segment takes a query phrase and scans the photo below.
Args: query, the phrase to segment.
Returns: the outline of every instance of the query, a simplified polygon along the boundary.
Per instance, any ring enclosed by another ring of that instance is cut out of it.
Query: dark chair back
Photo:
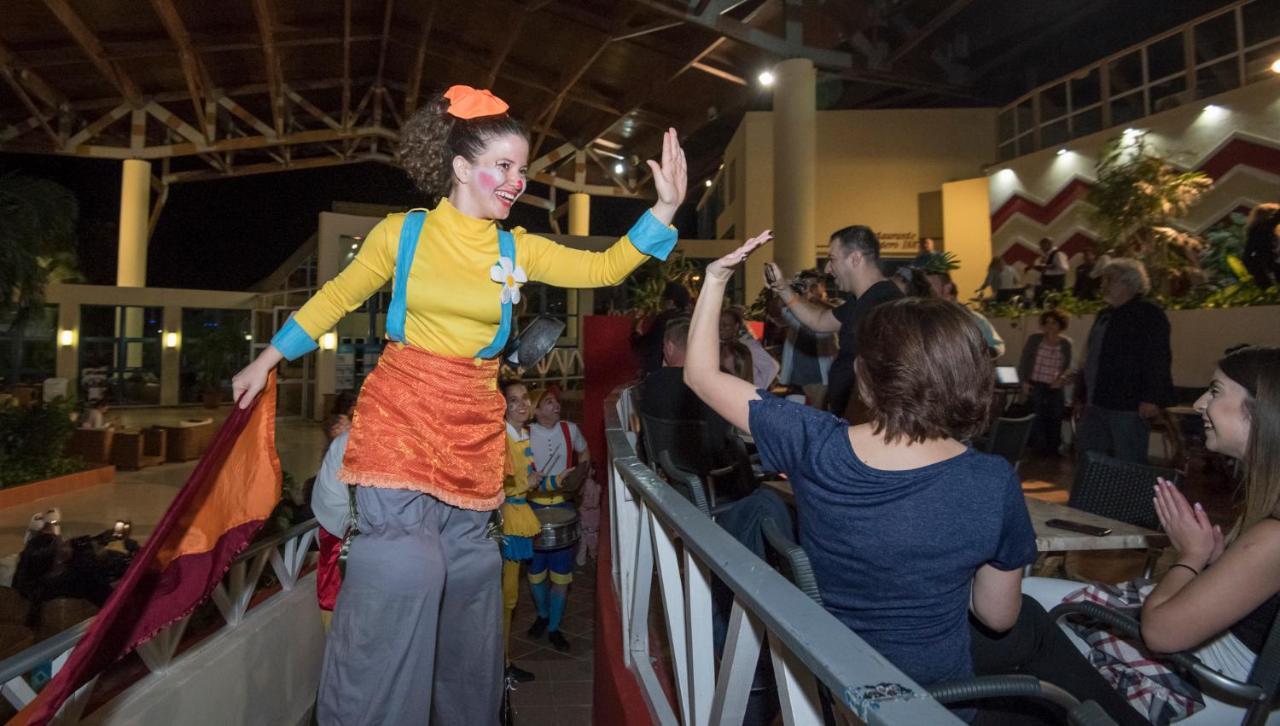
[[[792,540],[790,533],[772,517],[767,517],[761,521],[761,527],[768,549],[777,555],[777,569],[803,592],[821,606],[823,601],[816,582],[816,578],[810,560],[802,547]]]
[[[1035,416],[1032,414],[1020,417],[1000,417],[996,418],[982,447],[984,451],[1004,457],[1017,470],[1025,450]]]
[[[670,450],[665,449],[658,451],[657,458],[658,468],[672,486],[695,505],[702,512],[710,518],[711,509],[709,500],[703,480],[695,473],[675,463]]]
[[[641,413],[641,435],[647,460],[650,465],[658,465],[660,453],[667,452],[675,466],[697,474],[704,478],[713,465],[714,456],[724,442],[710,440],[707,422],[700,420],[670,420]]]
[[[1157,530],[1160,526],[1151,496],[1158,476],[1164,478],[1181,488],[1182,474],[1177,470],[1146,466],[1109,457],[1095,451],[1084,452],[1078,465],[1068,502],[1068,506],[1128,523]]]

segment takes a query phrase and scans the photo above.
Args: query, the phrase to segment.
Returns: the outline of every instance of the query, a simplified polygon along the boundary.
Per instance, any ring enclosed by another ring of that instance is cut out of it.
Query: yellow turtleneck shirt
[[[499,234],[495,221],[475,218],[460,212],[445,198],[426,215],[409,273],[404,342],[436,354],[455,357],[473,357],[492,342],[501,318],[503,284],[491,279],[491,270],[499,259]],[[518,227],[513,230],[517,264],[530,280],[562,287],[597,287],[617,284],[651,255],[664,259],[677,242],[674,230],[647,211],[625,236],[602,253],[572,249]],[[347,268],[321,288],[276,335],[271,342],[290,360],[314,349],[316,339],[388,282],[394,275],[401,230],[406,214],[390,214],[368,234],[362,248]]]

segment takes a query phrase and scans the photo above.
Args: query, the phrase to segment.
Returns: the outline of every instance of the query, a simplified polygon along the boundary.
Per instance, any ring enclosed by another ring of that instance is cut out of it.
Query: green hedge
[[[30,408],[8,407],[0,409],[0,488],[8,487],[51,478],[83,470],[86,466],[80,459],[67,456],[65,450],[75,428],[72,418],[73,409],[69,403],[59,400]]]

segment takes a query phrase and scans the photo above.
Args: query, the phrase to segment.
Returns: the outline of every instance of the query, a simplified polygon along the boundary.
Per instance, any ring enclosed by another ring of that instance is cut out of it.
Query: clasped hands
[[[1200,503],[1191,504],[1174,484],[1158,477],[1153,499],[1157,516],[1172,545],[1180,554],[1178,561],[1199,571],[1219,558],[1225,549],[1225,539],[1220,527],[1212,524]]]

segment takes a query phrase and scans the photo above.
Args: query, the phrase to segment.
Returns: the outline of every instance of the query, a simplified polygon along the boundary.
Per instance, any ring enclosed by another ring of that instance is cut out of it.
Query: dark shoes
[[[531,638],[537,638],[543,635],[549,623],[548,619],[542,617],[538,617],[527,631],[527,635]]]
[[[570,644],[562,633],[559,630],[548,632],[548,639],[555,649],[561,652],[569,652],[570,648]]]
[[[505,671],[506,678],[522,683],[532,681],[536,678],[535,674],[522,669],[512,664],[508,664]]]

